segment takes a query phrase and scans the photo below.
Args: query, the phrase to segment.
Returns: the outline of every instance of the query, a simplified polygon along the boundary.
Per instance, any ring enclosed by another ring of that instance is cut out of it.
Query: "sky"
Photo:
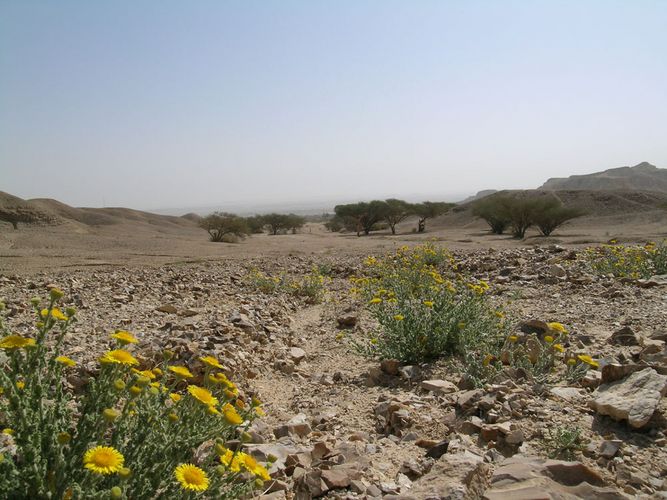
[[[388,197],[455,200],[482,189],[536,188],[548,178],[587,173],[646,161],[667,168],[667,2],[659,0],[463,1],[340,0],[327,2],[279,0],[208,1],[154,0],[113,2],[0,0],[0,190],[25,198],[50,197],[75,206],[123,206],[141,209],[247,204],[353,201]]]

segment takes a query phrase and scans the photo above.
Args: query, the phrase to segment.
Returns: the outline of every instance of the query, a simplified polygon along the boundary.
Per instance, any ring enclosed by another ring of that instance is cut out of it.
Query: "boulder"
[[[647,368],[636,372],[621,380],[602,385],[594,392],[590,406],[600,414],[609,416],[617,420],[627,420],[629,425],[634,428],[640,428],[646,425],[659,405],[661,399],[667,391],[667,376],[661,375],[651,368]]]

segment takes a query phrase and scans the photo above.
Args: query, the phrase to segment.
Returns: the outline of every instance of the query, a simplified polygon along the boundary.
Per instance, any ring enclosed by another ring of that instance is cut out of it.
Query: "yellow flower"
[[[223,367],[220,363],[215,357],[211,356],[204,356],[206,357],[201,357],[199,358],[203,363],[212,368],[224,369],[223,368]]]
[[[576,365],[576,360],[573,358],[571,358],[567,360],[567,364],[568,366],[572,366]]]
[[[369,301],[369,304],[378,304],[382,302],[382,299],[377,297],[375,297]]]
[[[130,352],[120,349],[110,351],[105,354],[100,359],[101,364],[111,364],[134,365],[138,365],[139,363]]]
[[[554,341],[554,337],[549,335],[548,335],[544,337],[544,341],[547,343],[552,343]]]
[[[223,413],[225,420],[229,423],[233,425],[239,425],[243,422],[243,418],[240,416],[236,410],[231,404],[228,403],[223,406]]]
[[[547,325],[550,330],[558,332],[563,334],[567,334],[567,330],[564,325],[558,322],[549,322],[551,323],[547,323]]]
[[[154,380],[156,377],[153,371],[149,370],[139,370],[134,368],[133,367],[132,372],[142,377],[148,378],[150,380]]]
[[[491,355],[492,354],[487,354],[484,359],[482,364],[486,367],[490,365],[491,362],[495,360],[495,356]]]
[[[397,321],[402,321],[404,320],[404,316],[400,314],[398,314],[394,316],[394,319]]]
[[[67,321],[67,316],[61,312],[58,308],[53,308],[51,311],[51,315],[56,319],[62,321]]]
[[[97,446],[90,449],[84,454],[83,460],[85,468],[86,468],[98,474],[106,475],[118,472],[123,467],[124,461],[123,455],[113,447]]]
[[[599,363],[597,361],[593,360],[591,356],[587,355],[578,355],[577,358],[584,363],[596,368],[599,367]]]
[[[434,302],[432,301],[424,301],[423,303],[426,307],[431,308],[434,306]]]
[[[518,340],[518,336],[514,335],[512,335],[508,337],[508,341],[511,343],[516,343]]]
[[[124,345],[138,343],[138,340],[130,333],[126,331],[120,330],[111,335],[111,337],[119,341],[119,344]]]
[[[5,428],[2,430],[2,434],[9,435],[14,435],[15,431],[13,429],[9,428]]]
[[[59,309],[54,307],[50,311],[52,317],[58,320],[65,321],[68,319],[66,315],[62,313]],[[40,313],[41,317],[45,319],[49,316],[49,309],[42,309]]]
[[[36,341],[30,338],[26,338],[19,335],[10,335],[5,337],[0,340],[0,349],[15,349],[34,346],[36,345]]]
[[[51,299],[55,301],[56,301],[63,297],[64,296],[64,292],[60,289],[56,287],[52,287],[54,288],[51,288],[49,294]]]
[[[75,361],[65,356],[59,356],[55,358],[55,361],[59,363],[68,367],[72,367],[76,365]]]
[[[193,397],[206,406],[210,406],[218,404],[218,400],[212,394],[209,390],[195,385],[188,386],[188,391]]]
[[[226,449],[224,453],[220,454],[220,459],[221,463],[227,467],[230,471],[235,472],[240,472],[240,465],[239,454],[241,453],[235,455],[233,451]]]
[[[17,381],[16,384],[17,389],[22,390],[25,388],[25,382],[23,381]]]
[[[105,420],[110,423],[114,421],[120,416],[120,412],[118,410],[111,408],[105,408],[102,413]]]
[[[262,417],[266,415],[265,411],[264,411],[261,407],[257,406],[253,409],[255,409],[255,413],[260,417]]]
[[[181,366],[169,366],[168,369],[178,377],[183,378],[192,378],[194,375],[190,372],[188,368]]]
[[[561,344],[556,343],[555,345],[554,343],[552,347],[557,351],[563,353],[565,349],[564,348]]]
[[[220,413],[216,407],[211,405],[207,409],[208,413],[212,415],[219,415]]]
[[[182,396],[180,394],[176,393],[170,393],[169,396],[172,401],[176,403],[180,401],[182,398]]]
[[[174,474],[183,489],[195,491],[204,491],[208,489],[209,485],[209,480],[204,470],[192,464],[181,464],[175,469]]]

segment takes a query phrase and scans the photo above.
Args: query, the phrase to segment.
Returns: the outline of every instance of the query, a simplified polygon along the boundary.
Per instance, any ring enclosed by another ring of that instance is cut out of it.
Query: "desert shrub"
[[[250,216],[245,218],[246,224],[251,234],[258,234],[262,233],[266,224],[264,218],[260,215]]]
[[[253,288],[265,294],[287,293],[295,296],[305,298],[307,303],[320,303],[324,298],[326,290],[326,283],[331,279],[324,276],[315,266],[309,274],[299,278],[290,278],[284,272],[277,276],[269,276],[256,269],[252,269],[247,276],[247,283]]]
[[[76,320],[75,311],[69,307],[63,311],[56,306],[63,293],[54,288],[44,308],[38,299],[33,299],[36,321],[34,334],[10,334],[3,322],[0,348],[4,353],[1,374],[0,422],[5,428],[1,441],[0,496],[4,498],[182,498],[196,494],[210,498],[238,498],[269,479],[266,468],[244,453],[227,449],[224,444],[231,439],[243,439],[245,429],[261,412],[258,401],[245,401],[235,385],[227,379],[218,360],[209,356],[199,358],[205,370],[196,386],[194,376],[187,367],[178,365],[172,353],[166,352],[163,361],[155,366],[143,366],[133,348],[137,340],[130,332],[118,331],[111,335],[116,345],[99,359],[96,372],[78,392],[67,389],[67,380],[74,372],[77,362],[63,355],[62,342],[67,330]]]
[[[549,458],[571,461],[576,460],[578,453],[583,449],[584,445],[581,428],[575,427],[552,427],[546,426],[542,441],[543,447]]]
[[[395,199],[388,199],[383,202],[385,205],[383,212],[383,218],[391,230],[391,234],[396,234],[395,229],[396,225],[414,213],[413,205],[403,200]]]
[[[659,244],[649,243],[643,246],[626,246],[614,244],[608,244],[597,247],[587,248],[582,254],[582,258],[593,272],[600,275],[613,275],[614,277],[639,279],[640,278],[648,278],[656,274],[667,274],[667,243],[663,242]]]
[[[562,206],[561,202],[552,198],[553,199],[546,199],[537,205],[533,218],[533,222],[539,229],[543,236],[548,236],[559,227],[571,220],[585,215],[584,211],[574,207],[566,207]]]
[[[488,223],[493,234],[503,234],[506,229],[510,225],[510,221],[506,206],[508,202],[509,198],[504,196],[496,195],[492,195],[477,201],[473,204],[473,215],[481,218]]]
[[[216,212],[202,218],[199,222],[199,226],[207,231],[211,242],[232,242],[237,241],[233,238],[243,239],[250,231],[245,219],[234,214],[222,212]]]
[[[370,202],[362,202],[350,204],[338,205],[334,208],[336,216],[345,221],[346,226],[353,227],[358,237],[362,231],[367,235],[374,229],[374,226],[384,218],[387,209],[386,202],[378,200],[374,200]]]
[[[469,350],[478,350],[488,343],[493,343],[502,338],[505,326],[485,296],[488,286],[485,282],[477,283],[465,280],[457,272],[456,265],[449,252],[429,244],[411,249],[403,247],[394,254],[378,259],[372,256],[365,260],[365,275],[352,279],[354,286],[351,291],[365,302],[371,315],[377,322],[379,327],[366,338],[352,341],[355,348],[366,355],[383,359],[392,358],[408,363],[417,363],[445,356],[461,354]],[[446,263],[439,269],[428,261]]]
[[[289,286],[290,290],[293,295],[305,298],[307,302],[312,304],[322,302],[326,291],[326,283],[329,279],[319,272],[318,268],[313,268],[313,270],[308,274],[299,279],[291,281]]]
[[[479,387],[486,383],[508,368],[515,371],[520,370],[536,382],[542,384],[556,383],[565,378],[573,383],[579,381],[585,374],[588,369],[599,367],[599,363],[590,356],[585,354],[573,355],[567,352],[564,346],[567,340],[568,332],[564,325],[557,322],[547,323],[548,329],[541,337],[535,334],[523,335],[510,335],[500,342],[485,344],[486,351],[480,350],[465,352],[460,368],[469,380]]]
[[[347,228],[344,220],[337,216],[331,217],[331,219],[324,223],[324,227],[331,232],[339,232],[345,229],[350,229]]]
[[[524,238],[527,229],[535,224],[543,235],[547,236],[566,222],[584,214],[580,209],[564,207],[560,201],[554,198],[546,197],[531,197],[500,195],[492,195],[476,202],[473,206],[473,214],[485,220],[489,225],[493,233],[501,234],[510,226],[514,238]]]

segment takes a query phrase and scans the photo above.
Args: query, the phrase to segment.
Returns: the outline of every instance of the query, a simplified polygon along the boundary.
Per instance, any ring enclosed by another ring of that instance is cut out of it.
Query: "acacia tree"
[[[306,221],[304,217],[294,214],[288,214],[287,227],[287,229],[292,231],[294,235],[297,231],[299,229],[305,225]]]
[[[266,224],[263,217],[260,215],[255,215],[253,216],[246,217],[246,223],[249,229],[252,234],[257,234],[262,233],[264,228]]]
[[[385,207],[382,207],[383,217],[388,224],[393,235],[396,235],[395,226],[408,217],[413,214],[413,205],[403,200],[395,199],[388,199],[383,202]]]
[[[245,219],[234,214],[222,212],[215,212],[203,218],[199,221],[199,226],[206,230],[209,234],[210,241],[215,242],[223,242],[226,235],[232,235],[242,239],[250,232]]]
[[[426,223],[426,219],[434,218],[444,214],[450,210],[456,204],[443,202],[434,202],[426,201],[421,203],[415,204],[412,207],[414,213],[419,217],[418,224],[418,232],[421,233],[425,231]]]
[[[509,215],[507,209],[509,197],[501,195],[491,195],[476,201],[473,205],[473,215],[481,218],[486,221],[489,225],[493,234],[503,234],[506,229],[510,224]]]
[[[546,201],[540,206],[536,207],[533,219],[535,224],[539,229],[543,236],[548,236],[556,229],[568,221],[585,215],[585,211],[575,207],[565,207],[557,200],[553,199]]]
[[[285,214],[272,213],[262,216],[265,225],[268,229],[270,234],[277,235],[281,231],[289,229],[290,220],[289,215]]]
[[[355,229],[357,236],[360,236],[362,231],[368,236],[373,226],[382,219],[382,202],[376,200],[371,202],[362,202],[350,204],[338,205],[334,208],[336,215],[345,221],[346,225]]]

